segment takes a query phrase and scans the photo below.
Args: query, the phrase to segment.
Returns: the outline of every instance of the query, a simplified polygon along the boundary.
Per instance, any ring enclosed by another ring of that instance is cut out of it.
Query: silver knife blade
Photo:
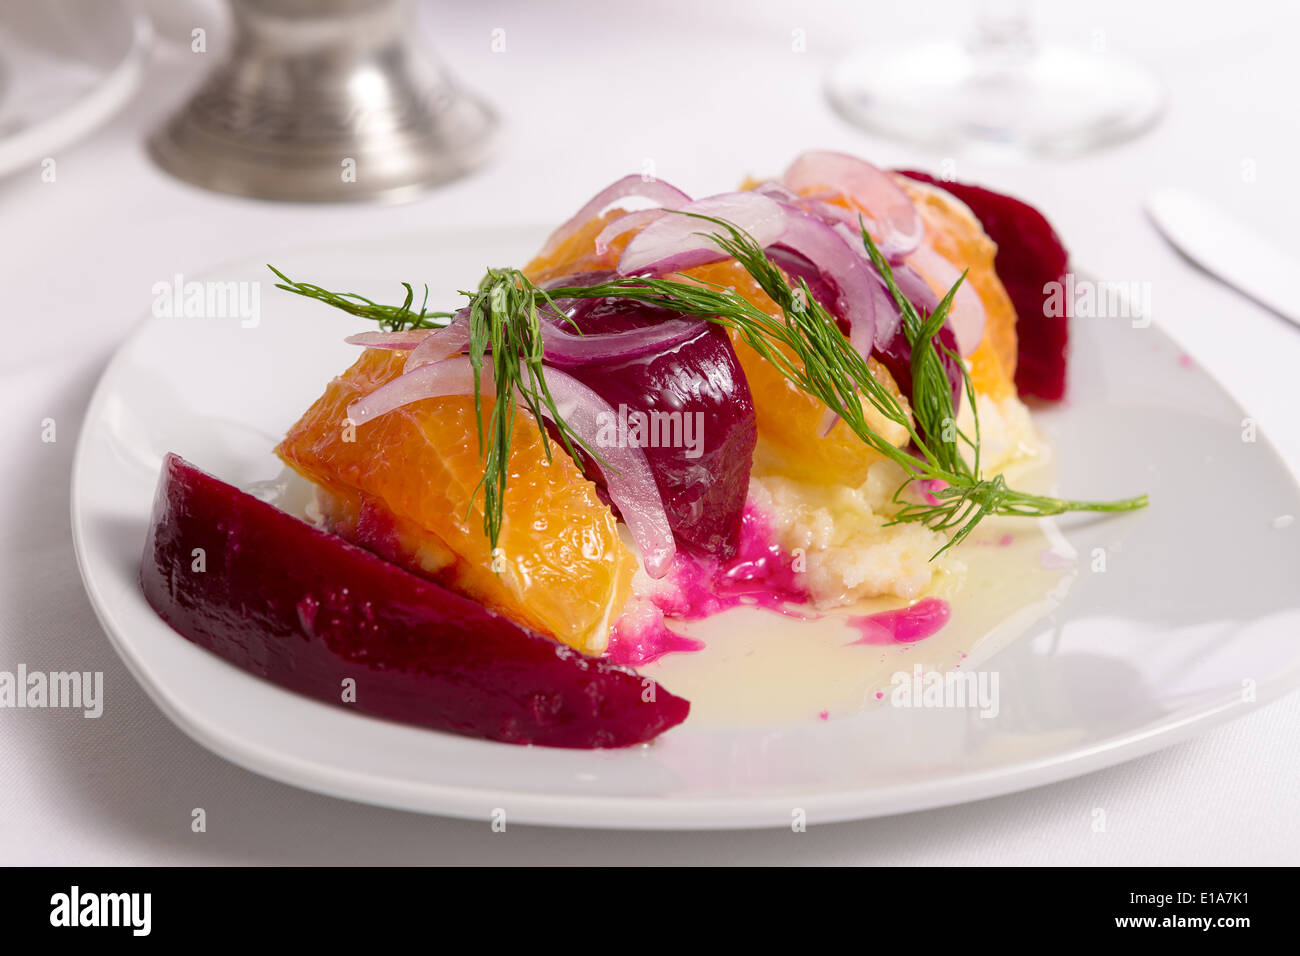
[[[1300,327],[1300,304],[1295,289],[1295,281],[1300,272],[1300,262],[1260,235],[1189,193],[1175,189],[1161,189],[1147,198],[1146,211],[1166,239],[1200,267]]]

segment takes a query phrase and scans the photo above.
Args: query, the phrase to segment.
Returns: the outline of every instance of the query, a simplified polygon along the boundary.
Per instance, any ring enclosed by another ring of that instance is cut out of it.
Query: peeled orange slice
[[[868,446],[848,427],[840,422],[824,437],[820,436],[827,405],[792,384],[778,368],[733,334],[733,345],[750,386],[760,435],[766,447],[758,465],[763,470],[818,483],[857,486],[866,480],[867,470],[882,457]],[[699,267],[687,271],[688,276],[734,289],[736,293],[769,314],[779,316],[780,310],[744,268],[733,260]],[[863,400],[869,425],[886,439],[900,445],[908,440],[907,430],[881,416],[869,402]],[[871,358],[867,364],[876,378],[907,408],[908,403],[885,367]]]
[[[624,210],[614,209],[589,221],[569,236],[548,256],[538,255],[523,268],[524,274],[535,283],[542,284],[555,279],[584,272],[612,269],[616,266],[619,256],[634,232],[616,238],[604,254],[598,254],[595,249],[595,239],[606,224],[624,214]]]
[[[563,449],[554,445],[548,462],[535,422],[522,410],[516,415],[499,547],[494,554],[483,528],[483,497],[478,487],[483,474],[473,397],[464,396],[424,399],[357,427],[346,420],[347,406],[400,374],[406,353],[368,349],[353,366],[330,383],[323,395],[290,430],[275,451],[286,463],[325,490],[322,506],[332,530],[377,553],[451,587],[510,617],[591,655],[605,651],[610,627],[629,595],[637,559],[621,541],[612,512]],[[492,406],[488,396],[483,397],[485,419]]]

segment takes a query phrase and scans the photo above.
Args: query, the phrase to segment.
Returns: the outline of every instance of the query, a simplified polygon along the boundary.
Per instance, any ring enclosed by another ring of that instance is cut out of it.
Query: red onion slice
[[[777,201],[799,206],[803,198],[791,188],[775,180],[766,180],[753,187],[752,191]]]
[[[435,330],[425,329],[394,332],[379,332],[373,331],[354,334],[345,338],[346,343],[376,349],[407,351],[415,349]]]
[[[702,215],[724,220],[747,232],[760,246],[765,247],[777,240],[785,229],[786,212],[778,202],[751,191],[720,194],[690,203],[673,211],[697,215],[665,215],[638,233],[626,247],[618,264],[618,271],[624,275],[649,272],[661,275],[729,258],[709,236],[724,232],[721,226],[695,216]]]
[[[862,242],[859,225],[849,226],[842,222],[838,222],[833,226],[834,231],[852,250],[869,270],[872,280],[870,293],[874,306],[876,318],[874,345],[878,348],[882,348],[892,340],[901,322],[901,314],[883,279],[871,261]],[[926,285],[917,277],[921,286]]]
[[[628,213],[609,222],[595,238],[595,250],[598,255],[604,255],[609,249],[614,240],[630,231],[644,227],[664,215],[664,209],[644,209]]]
[[[416,369],[461,353],[470,341],[469,308],[459,310],[448,325],[429,334],[409,355],[404,366],[404,372],[408,373]]]
[[[629,197],[638,197],[658,206],[681,207],[691,202],[690,197],[679,189],[659,180],[646,180],[642,175],[634,174],[618,180],[599,192],[574,215],[551,234],[540,252],[540,257],[548,257],[570,236],[590,220],[602,214],[616,201]]]
[[[543,323],[541,327],[544,347],[544,356],[548,365],[563,368],[576,366],[595,361],[623,361],[648,355],[664,353],[698,335],[707,324],[704,320],[683,319],[666,320],[655,324],[620,332],[583,334],[567,331],[561,324]]]
[[[450,395],[473,394],[473,377],[470,359],[461,357],[428,364],[412,371],[405,372],[369,394],[351,403],[347,410],[347,418],[358,427],[406,405],[426,398]],[[482,371],[482,381],[489,384],[493,381],[492,368],[485,366]]]
[[[921,246],[903,261],[890,267],[901,293],[919,310],[927,315],[932,314],[939,302],[960,276],[960,270],[926,246]],[[946,323],[952,330],[961,354],[968,355],[963,346],[964,340],[973,338],[972,352],[982,338],[985,319],[983,305],[973,287],[964,282],[956,295]],[[901,315],[883,280],[873,269],[872,274],[876,281],[875,294],[877,323],[876,348],[884,352],[893,345],[901,320]],[[839,222],[835,227],[836,232],[868,261],[857,230]],[[925,277],[918,270],[918,266],[925,267]]]
[[[828,407],[825,411],[819,423],[818,430],[819,437],[826,438],[834,427],[842,419],[835,411]]]
[[[604,459],[605,487],[637,544],[648,576],[661,579],[673,564],[675,543],[658,487],[644,452],[639,446],[615,447],[597,441],[601,429],[618,420],[615,411],[591,389],[559,369],[548,368],[544,378],[560,414],[569,427]],[[347,416],[357,427],[408,404],[428,398],[474,394],[474,371],[469,359],[458,357],[422,366],[395,379],[348,406]],[[493,369],[485,365],[480,374],[480,388],[493,389]]]
[[[655,324],[620,332],[585,334],[574,331],[564,318],[543,307],[540,326],[546,363],[564,369],[595,361],[627,360],[652,353],[664,352],[696,336],[707,323],[696,319],[669,319]],[[470,338],[469,311],[461,309],[449,325],[426,334],[408,357],[403,372],[409,372],[460,354],[467,348]]]
[[[893,276],[900,291],[917,309],[928,315],[933,313],[938,304],[939,298],[924,279],[907,263],[900,263],[892,267]]]
[[[875,306],[875,277],[867,262],[851,248],[845,240],[823,221],[801,209],[785,206],[786,224],[784,230],[773,246],[794,252],[812,264],[835,295],[834,310],[849,326],[849,341],[864,359],[868,357],[877,338],[877,314]]]
[[[986,313],[978,294],[968,280],[962,282],[953,300],[948,320],[956,339],[961,356],[969,356],[979,345],[983,337],[986,320]],[[936,298],[945,295],[961,276],[961,270],[927,246],[922,246],[907,257],[906,263],[913,268],[930,287]]]
[[[924,233],[923,223],[909,196],[888,173],[856,157],[832,151],[808,151],[799,156],[783,175],[783,183],[803,195],[829,189],[849,200],[856,209],[846,209],[831,203],[817,203],[817,214],[836,218],[856,228],[859,210],[867,221],[868,229],[884,256],[892,259],[904,256],[917,248]]]

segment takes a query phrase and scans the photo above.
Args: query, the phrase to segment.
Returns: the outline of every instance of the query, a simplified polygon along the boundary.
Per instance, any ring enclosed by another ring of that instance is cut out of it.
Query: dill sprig
[[[872,373],[865,358],[851,344],[802,279],[793,284],[748,233],[728,221],[695,213],[680,213],[709,221],[721,230],[703,233],[744,268],[775,304],[781,315],[768,314],[728,287],[692,278],[621,277],[591,285],[542,289],[516,269],[490,269],[470,298],[471,333],[470,356],[477,377],[487,355],[493,363],[497,398],[489,424],[483,478],[485,531],[495,550],[501,526],[516,396],[521,396],[536,421],[550,455],[542,408],[555,423],[567,452],[579,462],[574,443],[595,454],[561,419],[545,383],[539,312],[543,307],[563,316],[555,300],[575,298],[624,298],[704,319],[730,330],[800,389],[824,403],[867,446],[900,466],[905,476],[892,498],[898,509],[889,523],[918,523],[951,536],[934,557],[963,540],[989,514],[1039,518],[1073,511],[1122,512],[1146,507],[1146,495],[1106,502],[1081,501],[1029,494],[1009,488],[1003,475],[981,476],[979,460],[980,439],[976,394],[963,362],[937,340],[965,273],[929,315],[916,308],[901,292],[887,263],[864,228],[860,232],[867,252],[899,308],[912,353],[913,389],[909,411]],[[291,280],[274,269],[283,282],[279,287],[378,321],[389,331],[433,327],[430,318],[450,315],[411,311],[411,285],[403,307],[384,307],[356,295],[335,293]],[[958,428],[952,387],[943,364],[945,355],[962,371],[962,389],[972,409],[973,436]],[[899,447],[870,427],[867,406],[907,431],[911,444]],[[923,481],[930,489],[921,501],[903,497],[909,488]],[[481,452],[484,444],[481,400],[476,398]]]
[[[728,221],[686,212],[712,222],[725,232],[708,234],[719,248],[738,261],[782,312],[781,318],[771,316],[728,288],[658,279],[628,278],[590,286],[551,289],[553,297],[626,297],[708,319],[731,329],[798,387],[822,401],[868,446],[901,466],[906,476],[892,497],[898,509],[890,523],[918,523],[953,535],[934,557],[963,540],[989,514],[1029,517],[1056,515],[1072,511],[1119,512],[1138,509],[1148,504],[1146,495],[1109,502],[1078,501],[1030,494],[1011,489],[1001,474],[985,479],[980,476],[978,411],[974,389],[963,362],[936,341],[965,273],[943,298],[931,315],[923,315],[901,292],[887,263],[864,228],[860,231],[865,248],[901,311],[904,331],[912,348],[913,387],[912,416],[870,371],[866,360],[843,335],[833,317],[820,305],[802,280],[793,286],[752,237]],[[958,428],[952,388],[940,356],[940,348],[954,360],[963,377],[963,390],[972,409],[974,436],[968,436]],[[894,445],[870,427],[862,402],[865,398],[885,418],[906,428],[913,450]],[[917,482],[929,483],[928,500],[912,501],[902,495]],[[973,450],[973,463],[960,453],[959,440]]]
[[[520,398],[538,426],[546,459],[551,461],[551,440],[542,419],[552,420],[566,452],[581,465],[576,448],[581,448],[597,461],[604,463],[595,450],[571,429],[559,412],[544,377],[540,305],[562,315],[552,298],[514,269],[489,269],[474,293],[461,292],[469,298],[469,356],[474,375],[474,394],[480,454],[484,454],[484,473],[479,485],[484,495],[484,530],[494,552],[498,544],[503,516],[515,412]],[[492,362],[496,396],[489,423],[485,450],[481,371],[485,357]]]
[[[410,283],[401,282],[407,293],[401,306],[382,305],[356,293],[336,293],[309,283],[294,282],[278,269],[268,264],[268,268],[281,280],[277,288],[320,301],[356,316],[376,321],[384,331],[401,331],[411,329],[430,329],[445,326],[455,313],[449,312],[432,312],[426,310],[429,291],[425,284],[423,301],[419,312],[413,311],[414,291]]]

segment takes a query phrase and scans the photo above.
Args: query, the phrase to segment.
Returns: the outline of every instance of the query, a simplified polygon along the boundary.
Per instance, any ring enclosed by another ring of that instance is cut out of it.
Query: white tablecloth
[[[820,94],[826,66],[855,43],[937,29],[933,4],[828,4],[809,12],[802,3],[534,4],[481,1],[432,7],[433,40],[460,77],[487,95],[507,116],[502,150],[491,168],[405,206],[287,207],[206,193],[172,180],[149,164],[141,142],[208,61],[163,38],[141,93],[109,126],[57,155],[57,182],[42,183],[38,165],[0,182],[0,289],[9,339],[0,352],[0,666],[104,671],[107,706],[98,721],[34,711],[0,711],[0,863],[574,863],[578,862],[1005,863],[1300,863],[1300,830],[1293,821],[1300,793],[1300,696],[1295,695],[1185,744],[1081,779],[959,807],[793,833],[606,834],[513,826],[503,836],[482,823],[452,821],[350,804],[268,781],[212,756],[170,724],[128,675],[95,621],[77,575],[68,529],[69,468],[82,413],[93,385],[116,344],[149,309],[153,282],[263,249],[482,223],[555,222],[599,186],[652,160],[656,174],[695,193],[726,188],[746,172],[776,172],[802,147],[823,146],[858,151],[882,163],[935,166],[942,157],[873,140],[836,120]],[[1191,187],[1271,234],[1300,259],[1294,40],[1300,20],[1287,3],[1143,5],[1108,2],[1042,6],[1042,33],[1081,47],[1102,32],[1109,48],[1141,57],[1172,90],[1171,109],[1158,130],[1130,144],[1067,162],[1013,165],[957,159],[957,177],[1010,189],[1045,208],[1083,266],[1104,277],[1151,282],[1155,317],[1232,389],[1300,473],[1300,423],[1294,415],[1300,332],[1193,270],[1158,238],[1140,211],[1140,198],[1162,183]],[[209,31],[212,58],[222,43],[220,21],[194,15]],[[953,31],[962,27],[965,5],[944,3]],[[207,833],[191,833],[191,809],[207,810]],[[1106,809],[1106,833],[1090,828],[1095,807]],[[57,422],[57,442],[40,440],[46,417]],[[171,10],[166,29],[185,28],[188,14]],[[490,51],[495,28],[505,29],[506,51]],[[807,52],[792,50],[793,30],[805,30]]]

